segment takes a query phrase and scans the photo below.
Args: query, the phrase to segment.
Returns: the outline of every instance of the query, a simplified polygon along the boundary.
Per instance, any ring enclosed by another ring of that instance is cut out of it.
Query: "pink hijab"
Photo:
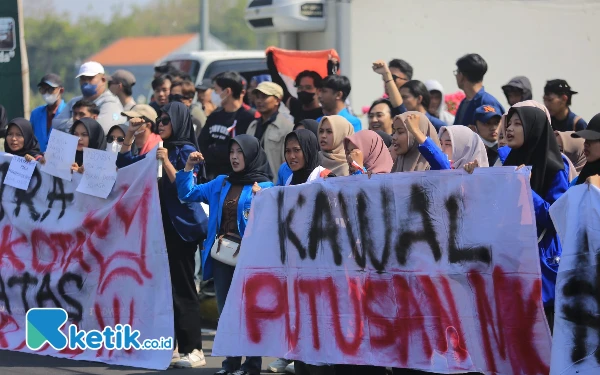
[[[393,165],[393,161],[389,151],[385,145],[382,138],[375,132],[371,130],[362,130],[354,134],[347,136],[344,140],[344,146],[347,151],[348,147],[348,143],[351,142],[358,147],[364,156],[364,167],[369,171],[375,174],[384,173],[390,173]]]

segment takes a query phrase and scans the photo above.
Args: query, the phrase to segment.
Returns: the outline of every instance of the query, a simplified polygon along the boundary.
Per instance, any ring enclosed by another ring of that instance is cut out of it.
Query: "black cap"
[[[196,90],[202,90],[204,91],[209,89],[212,88],[212,80],[209,78],[204,78],[200,84],[196,85]]]
[[[52,73],[48,73],[50,74],[47,74],[43,77],[42,78],[38,84],[38,88],[44,84],[48,85],[54,88],[59,87],[63,87],[63,84],[61,78],[57,75]]]
[[[576,138],[582,138],[586,140],[600,140],[600,112],[592,118],[588,124],[586,129],[576,132],[571,134],[571,137]]]
[[[548,80],[544,89],[545,94],[549,93],[553,93],[558,95],[562,95],[564,94],[569,96],[578,93],[575,91],[573,91],[567,81],[562,79]]]

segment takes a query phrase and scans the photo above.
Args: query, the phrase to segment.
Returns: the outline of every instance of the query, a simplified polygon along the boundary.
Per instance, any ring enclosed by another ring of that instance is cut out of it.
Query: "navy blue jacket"
[[[503,107],[494,96],[486,92],[483,86],[480,91],[470,100],[464,99],[461,103],[456,113],[454,125],[463,125],[467,126],[472,125],[476,125],[474,117],[476,109],[484,105],[490,105],[499,108],[501,113],[506,113]]]
[[[178,198],[177,188],[176,183],[171,183],[167,177],[163,176],[159,182],[159,195],[161,202],[161,208],[166,207],[168,215],[174,228],[181,238],[183,240],[187,242],[198,242],[206,238],[208,222],[208,218],[199,203],[181,202]],[[168,151],[169,160],[177,170],[183,169],[190,154],[196,150],[192,145],[184,145]],[[129,152],[124,154],[119,153],[117,159],[117,167],[121,168],[134,163],[145,158],[146,154],[134,156]]]

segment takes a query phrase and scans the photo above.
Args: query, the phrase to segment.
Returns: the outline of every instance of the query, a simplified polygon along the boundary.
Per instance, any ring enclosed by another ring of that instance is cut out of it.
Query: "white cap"
[[[81,76],[93,77],[99,74],[104,74],[105,72],[103,67],[100,63],[92,61],[90,61],[81,65],[80,69],[79,70],[79,74],[75,77],[78,78]]]

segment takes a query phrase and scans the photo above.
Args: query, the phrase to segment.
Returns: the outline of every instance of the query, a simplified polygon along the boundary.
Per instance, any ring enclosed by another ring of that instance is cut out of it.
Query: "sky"
[[[127,11],[129,10],[129,4],[133,5],[134,4],[143,5],[151,2],[153,0],[50,0],[23,0],[25,15],[37,8],[41,6],[45,7],[52,6],[58,13],[67,12],[70,14],[71,20],[75,20],[84,15],[92,11],[98,14],[103,14],[106,21],[111,15],[111,10],[116,7],[126,4],[123,9]]]

